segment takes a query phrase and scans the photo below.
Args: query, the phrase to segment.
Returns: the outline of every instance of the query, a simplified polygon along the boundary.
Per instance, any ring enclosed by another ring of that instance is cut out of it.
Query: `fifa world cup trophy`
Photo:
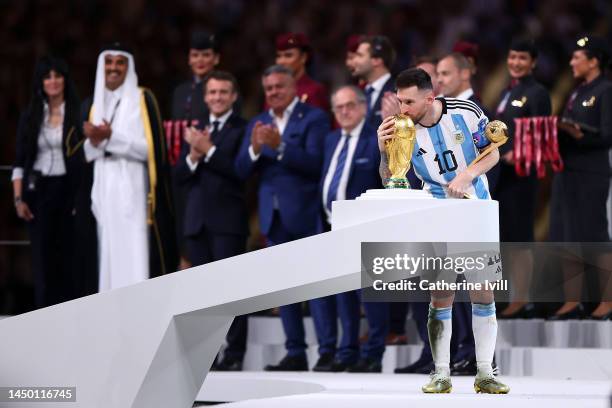
[[[413,121],[406,115],[399,114],[394,116],[394,136],[385,142],[385,147],[389,160],[389,169],[391,173],[391,177],[385,181],[385,188],[394,189],[408,189],[410,188],[406,175],[411,165],[412,155],[416,139],[416,130]]]

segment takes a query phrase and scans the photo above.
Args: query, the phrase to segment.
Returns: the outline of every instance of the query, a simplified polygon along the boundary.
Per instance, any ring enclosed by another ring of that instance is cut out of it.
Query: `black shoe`
[[[332,353],[323,353],[319,358],[312,370],[316,372],[331,372],[332,365],[334,361],[334,354]]]
[[[308,371],[308,365],[307,360],[305,356],[286,356],[276,365],[266,365],[264,368],[265,371]]]
[[[226,356],[223,360],[213,365],[212,370],[215,371],[242,371],[242,360],[231,358]]]
[[[536,311],[534,303],[527,303],[522,306],[519,310],[514,313],[510,315],[504,315],[500,313],[497,317],[499,319],[530,319],[536,317]]]
[[[561,314],[555,314],[547,318],[547,320],[552,321],[560,321],[572,319],[584,319],[584,309],[582,305],[583,304],[579,304],[571,310],[565,313]]]
[[[344,372],[351,368],[351,367],[355,366],[355,363],[342,362],[338,360],[335,360],[330,363],[332,364],[317,367],[313,368],[313,371],[322,372],[331,372],[335,373]]]
[[[352,373],[378,373],[382,372],[382,366],[380,362],[375,360],[369,359],[360,359],[356,364],[347,368],[347,372]]]
[[[455,376],[475,376],[477,373],[477,367],[475,358],[466,358],[468,359],[463,359],[456,362],[451,365],[451,375]]]
[[[415,373],[415,370],[417,370],[426,365],[432,364],[432,360],[430,359],[423,358],[421,357],[413,363],[405,367],[399,368],[394,369],[394,373],[398,374],[411,373]]]

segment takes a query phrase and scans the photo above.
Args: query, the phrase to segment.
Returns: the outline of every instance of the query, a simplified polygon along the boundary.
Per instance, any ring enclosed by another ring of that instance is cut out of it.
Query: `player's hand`
[[[381,111],[382,117],[387,117],[399,114],[400,112],[400,104],[398,99],[395,93],[387,91],[384,94],[381,100]]]
[[[385,145],[386,141],[392,139],[395,133],[394,120],[393,116],[388,116],[390,117],[386,117],[378,128],[377,133],[378,143],[379,149],[381,152],[385,151]]]
[[[454,179],[450,182],[447,188],[448,193],[451,197],[458,198],[463,198],[468,189],[472,184],[473,179],[475,178],[471,172],[467,169],[463,171],[458,173]]]

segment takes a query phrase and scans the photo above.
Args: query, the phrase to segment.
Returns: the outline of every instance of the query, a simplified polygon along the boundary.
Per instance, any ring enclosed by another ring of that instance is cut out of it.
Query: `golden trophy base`
[[[409,181],[405,178],[390,178],[385,181],[385,188],[388,189],[410,189]]]

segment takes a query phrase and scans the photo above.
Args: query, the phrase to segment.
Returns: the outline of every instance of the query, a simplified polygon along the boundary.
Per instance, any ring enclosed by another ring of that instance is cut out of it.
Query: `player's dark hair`
[[[431,78],[427,72],[422,69],[418,68],[412,68],[402,71],[397,77],[395,83],[396,89],[400,89],[409,88],[415,86],[420,90],[433,90],[433,86]]]

